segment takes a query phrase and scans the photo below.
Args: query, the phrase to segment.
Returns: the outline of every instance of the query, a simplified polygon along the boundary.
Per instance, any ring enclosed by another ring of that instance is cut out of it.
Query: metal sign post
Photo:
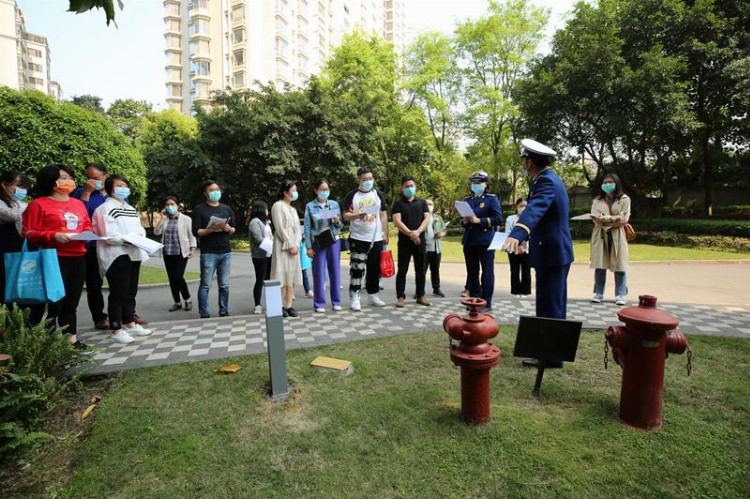
[[[276,400],[286,399],[289,395],[288,380],[286,369],[285,348],[283,325],[281,289],[280,281],[272,281],[268,280],[263,283],[266,308],[266,334],[271,384],[271,399]]]

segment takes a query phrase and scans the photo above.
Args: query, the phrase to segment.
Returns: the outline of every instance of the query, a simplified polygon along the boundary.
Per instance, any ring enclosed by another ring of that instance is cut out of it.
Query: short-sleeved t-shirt
[[[392,215],[400,214],[402,223],[411,230],[417,230],[423,222],[425,213],[429,213],[429,209],[424,199],[414,197],[411,201],[401,196],[394,204],[392,211]],[[399,231],[399,240],[409,240],[408,236]],[[424,232],[420,234],[420,240],[425,241],[425,234]]]
[[[380,211],[386,211],[386,205],[381,193],[375,189],[366,192],[362,192],[357,189],[349,192],[344,199],[343,208],[346,211],[352,211],[358,214],[365,213],[365,207],[369,206],[373,206],[377,208],[377,214],[368,214],[365,220],[355,219],[350,222],[350,237],[356,240],[369,242],[374,240],[375,242],[384,240],[382,234],[383,230],[380,218]]]

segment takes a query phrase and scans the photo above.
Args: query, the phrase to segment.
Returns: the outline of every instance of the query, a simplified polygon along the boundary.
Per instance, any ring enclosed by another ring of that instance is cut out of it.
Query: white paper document
[[[321,217],[323,219],[331,219],[335,217],[335,216],[339,216],[339,209],[333,209],[325,208],[322,210]]]
[[[588,213],[573,217],[569,220],[574,220],[578,221],[585,220],[592,220],[590,219],[594,216],[592,214]]]
[[[274,286],[264,286],[264,292],[266,308],[266,317],[273,317],[282,316],[283,313],[282,306],[281,288],[278,284]]]
[[[457,200],[455,203],[455,207],[462,218],[463,217],[471,217],[475,216],[474,212],[472,208],[467,201]]]
[[[210,227],[213,225],[223,225],[227,223],[229,219],[227,218],[220,218],[213,216],[212,215],[207,226]]]
[[[378,215],[380,211],[380,207],[373,205],[366,205],[368,206],[364,206],[364,213],[368,215]]]
[[[268,238],[266,238],[260,243],[259,247],[266,252],[267,256],[271,258],[273,251],[273,240]]]
[[[72,240],[85,241],[109,240],[109,237],[103,237],[99,236],[91,231],[83,231],[83,232],[70,235]]]
[[[509,234],[504,232],[495,232],[491,243],[488,248],[488,250],[500,250],[502,247]]]
[[[164,246],[160,243],[152,240],[144,236],[136,234],[129,234],[124,236],[123,235],[123,240],[145,251],[150,254],[154,253]]]

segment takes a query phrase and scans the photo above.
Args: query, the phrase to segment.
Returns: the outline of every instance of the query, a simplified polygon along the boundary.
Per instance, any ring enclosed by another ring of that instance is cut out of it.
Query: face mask
[[[471,189],[474,194],[482,194],[485,190],[486,186],[485,182],[480,184],[473,184],[471,185]]]
[[[326,200],[328,199],[330,195],[330,191],[328,190],[318,191],[318,198],[321,199]]]
[[[209,192],[209,200],[213,202],[219,202],[221,198],[222,194],[221,191],[213,191]]]
[[[173,205],[168,205],[170,206],[166,206],[165,210],[168,215],[172,216],[176,214],[177,212],[177,207]]]
[[[608,194],[613,193],[616,189],[616,184],[612,183],[605,183],[603,184],[602,184],[601,188],[604,192]]]
[[[56,186],[54,190],[58,192],[58,193],[67,194],[71,193],[76,187],[75,181],[71,180],[57,180]]]
[[[291,201],[296,201],[298,199],[299,195],[297,191],[293,191],[295,192],[291,193]]]
[[[130,189],[127,187],[116,187],[113,194],[114,196],[115,197],[123,201],[129,197],[131,193]]]
[[[431,214],[433,212],[434,208],[433,206],[428,206],[428,210]]]
[[[21,201],[25,199],[26,198],[28,193],[27,189],[19,188],[21,187],[16,187],[14,194],[12,196],[13,199],[17,201]]]
[[[102,181],[98,181],[96,185],[95,184],[95,189],[96,191],[100,191],[104,189],[104,184]]]
[[[365,192],[372,190],[372,189],[374,185],[374,181],[372,180],[367,180],[369,181],[364,181],[362,184],[362,188],[363,188]]]
[[[521,215],[525,209],[525,207],[519,207],[517,210],[518,215]]]
[[[409,198],[415,196],[416,191],[416,187],[408,187],[403,189],[403,193],[405,197]]]

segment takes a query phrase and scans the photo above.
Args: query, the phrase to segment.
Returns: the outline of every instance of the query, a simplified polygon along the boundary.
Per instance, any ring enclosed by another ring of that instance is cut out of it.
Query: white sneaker
[[[331,308],[333,308],[333,311],[341,311],[342,309],[343,308],[339,305],[335,305]]]
[[[254,307],[253,314],[257,315],[262,314],[262,307],[259,305],[258,305]]]
[[[305,295],[306,298],[313,298],[314,296],[314,292],[312,291],[308,291]]]
[[[591,302],[596,303],[601,303],[603,299],[603,295],[601,294],[594,294],[593,298],[592,296]]]
[[[315,308],[315,312],[320,313],[325,313],[325,308],[319,307],[320,308]]]
[[[626,300],[625,296],[616,296],[616,300],[615,301],[616,305],[626,305]]]
[[[378,293],[373,294],[369,295],[369,304],[373,306],[380,307],[385,307],[385,302],[379,298]]]
[[[130,328],[125,327],[124,329],[129,335],[142,336],[149,336],[152,332],[151,330],[143,328],[140,324],[135,324],[134,327]]]
[[[360,294],[360,292],[355,292],[351,294],[351,304],[350,306],[351,310],[356,311],[361,311]]]
[[[132,343],[135,339],[126,331],[121,329],[111,335],[112,338],[115,342],[125,344]]]

